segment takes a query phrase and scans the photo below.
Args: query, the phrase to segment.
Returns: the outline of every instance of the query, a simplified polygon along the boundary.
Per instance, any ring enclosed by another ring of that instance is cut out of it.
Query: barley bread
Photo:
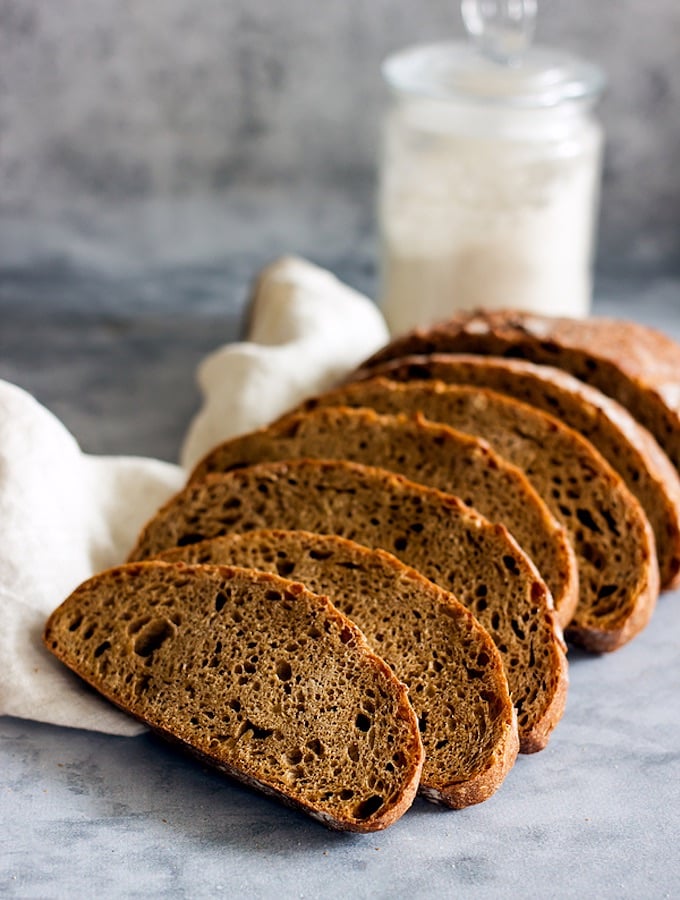
[[[532,752],[543,748],[563,712],[566,698],[567,670],[561,631],[555,619],[550,594],[535,567],[502,525],[492,525],[456,498],[380,469],[346,461],[296,460],[285,462],[265,463],[194,482],[168,501],[143,529],[130,560],[149,558],[167,549],[230,533],[264,528],[299,529],[342,536],[374,549],[383,548],[458,598],[486,628],[501,653],[513,701],[517,710],[521,751]]]
[[[416,719],[404,688],[386,664],[371,651],[359,629],[324,598],[287,579],[249,569],[150,562],[117,567],[84,582],[49,618],[44,637],[48,650],[116,705],[232,776],[301,809],[335,829],[364,832],[382,829],[393,823],[410,806],[416,792],[424,756]]]
[[[506,461],[480,440],[440,424],[431,423],[419,416],[381,416],[369,409],[324,407],[304,413],[293,414],[268,427],[220,444],[200,462],[190,477],[193,482],[211,473],[224,472],[261,462],[305,457],[310,458],[345,459],[376,466],[396,472],[410,479],[458,496],[490,521],[502,522],[532,559],[552,593],[560,624],[565,627],[573,616],[578,600],[578,568],[566,531],[557,521],[521,471]]]
[[[591,651],[609,651],[617,649],[637,634],[649,621],[658,595],[659,579],[653,533],[640,505],[620,478],[589,442],[555,418],[513,398],[486,389],[435,382],[392,382],[381,377],[347,385],[309,401],[305,408],[342,405],[370,407],[384,413],[419,411],[428,418],[485,438],[496,451],[522,469],[552,511],[569,531],[579,566],[579,603],[574,617],[567,630],[567,636]]]
[[[680,584],[680,476],[668,457],[648,430],[641,425],[615,400],[560,369],[511,358],[462,354],[433,354],[429,356],[413,356],[390,361],[369,371],[372,376],[382,376],[394,381],[417,380],[439,380],[449,384],[466,384],[489,388],[516,398],[555,416],[587,438],[621,476],[630,490],[639,500],[654,531],[662,588],[672,588]]]
[[[523,358],[536,363],[556,366],[614,398],[653,434],[676,468],[680,470],[680,345],[656,329],[630,321],[600,317],[581,319],[550,317],[510,310],[500,311],[482,311],[462,313],[430,329],[414,331],[390,343],[371,357],[363,366],[369,368],[395,358],[416,354],[459,352]]]
[[[386,661],[409,690],[409,699],[417,716],[426,755],[418,791],[429,799],[459,809],[485,800],[497,790],[515,761],[518,749],[516,714],[510,697],[501,657],[486,631],[456,599],[382,550],[374,551],[343,538],[300,531],[258,530],[243,534],[234,534],[167,551],[157,558],[194,564],[228,564],[277,573],[304,583],[309,590],[329,597],[335,607],[355,622],[376,654]]]

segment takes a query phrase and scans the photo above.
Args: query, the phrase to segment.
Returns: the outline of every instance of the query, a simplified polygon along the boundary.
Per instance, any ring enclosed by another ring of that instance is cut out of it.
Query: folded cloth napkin
[[[205,359],[199,368],[198,378],[205,400],[186,437],[181,454],[181,464],[190,470],[205,453],[219,442],[267,424],[305,398],[332,386],[388,340],[388,332],[381,314],[367,298],[343,284],[327,271],[297,258],[284,258],[264,269],[257,280],[251,306],[249,341],[224,346]]]
[[[261,274],[254,293],[248,342],[225,346],[205,360],[198,373],[205,401],[188,432],[181,455],[184,468],[157,460],[132,457],[96,457],[82,453],[75,439],[57,419],[21,388],[0,380],[0,606],[4,625],[0,631],[0,714],[123,735],[137,734],[142,728],[98,697],[54,659],[42,646],[41,636],[47,615],[82,581],[98,570],[123,562],[141,526],[166,499],[183,485],[186,471],[217,442],[269,422],[305,397],[326,388],[386,342],[387,332],[382,317],[370,301],[337,281],[331,274],[304,261],[291,258],[274,263]]]

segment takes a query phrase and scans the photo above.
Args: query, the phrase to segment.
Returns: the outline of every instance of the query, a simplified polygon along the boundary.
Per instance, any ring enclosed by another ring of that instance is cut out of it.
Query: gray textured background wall
[[[334,204],[344,228],[370,227],[377,127],[384,95],[377,68],[383,55],[408,43],[462,34],[456,3],[446,0],[288,0],[89,0],[0,0],[0,253],[5,262],[20,261],[22,240],[42,235],[44,246],[66,246],[64,234],[77,235],[92,248],[94,235],[134,252],[129,230],[139,227],[147,237],[149,257],[170,259],[180,243],[186,258],[217,250],[223,215],[242,216],[250,241],[257,241],[258,228],[267,229],[270,208],[313,219],[309,227],[323,232],[327,204]],[[541,0],[538,39],[579,52],[603,64],[611,83],[600,110],[608,138],[602,212],[599,263],[605,271],[680,269],[680,4],[675,0],[621,0],[615,2]],[[328,240],[339,240],[337,221]]]

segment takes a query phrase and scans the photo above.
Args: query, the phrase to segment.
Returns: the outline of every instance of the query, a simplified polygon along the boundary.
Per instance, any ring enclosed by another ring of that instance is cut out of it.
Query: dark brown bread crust
[[[489,388],[516,398],[555,416],[587,438],[621,476],[632,493],[638,498],[654,530],[662,588],[670,589],[680,584],[680,478],[676,469],[649,431],[641,425],[618,402],[562,370],[517,359],[460,353],[405,357],[385,363],[367,371],[366,376],[382,376],[394,381],[421,380],[438,380],[450,384],[465,384]]]
[[[395,358],[417,354],[460,352],[499,356],[513,356],[562,369],[613,397],[650,431],[676,467],[680,471],[680,345],[655,329],[629,321],[596,317],[585,319],[555,318],[514,311],[482,311],[459,315],[430,329],[414,331],[390,343],[367,361],[363,367],[370,368]]]
[[[304,457],[309,458],[344,459],[388,469],[415,481],[458,496],[489,520],[503,523],[533,560],[552,593],[560,624],[565,628],[573,617],[578,600],[578,571],[575,557],[565,529],[560,525],[522,472],[497,454],[487,444],[472,436],[415,416],[381,416],[371,409],[320,408],[320,409],[288,416],[268,427],[220,444],[200,462],[190,477],[192,481],[257,463]]]
[[[407,810],[415,795],[424,758],[417,722],[404,688],[386,664],[368,647],[360,630],[325,599],[286,579],[249,569],[150,562],[117,567],[84,582],[49,618],[43,638],[48,649],[94,688],[129,713],[229,775],[299,808],[336,830],[371,832],[387,828]],[[370,694],[370,709],[356,728],[351,726]],[[248,670],[251,647],[257,648],[251,675],[240,677],[235,672]],[[242,656],[234,660],[226,647],[242,645]],[[345,749],[352,741],[356,753],[343,764]],[[324,681],[314,680],[318,664],[324,668]],[[294,647],[280,643],[293,638]],[[296,702],[304,710],[293,714]],[[295,774],[304,765],[305,777]],[[307,726],[300,717],[312,719]]]
[[[548,590],[536,569],[502,525],[492,525],[455,498],[385,471],[349,462],[298,460],[285,463],[266,463],[214,477],[189,486],[165,504],[143,530],[130,559],[150,558],[164,549],[230,533],[272,527],[337,534],[375,549],[384,548],[454,595],[470,609],[488,631],[502,655],[517,714],[522,753],[542,750],[563,713],[566,700],[567,670],[564,647]]]
[[[409,699],[417,715],[426,755],[418,791],[429,799],[458,809],[486,800],[497,790],[515,761],[519,745],[516,720],[501,657],[486,631],[456,599],[383,550],[374,551],[343,538],[300,531],[258,530],[243,534],[229,535],[161,553],[159,559],[197,564],[229,564],[278,573],[304,583],[312,592],[330,597],[333,605],[357,624],[375,653],[385,660],[409,690]]]
[[[522,468],[555,515],[569,531],[579,563],[580,598],[576,613],[567,631],[568,638],[596,652],[615,650],[628,641],[648,623],[658,597],[659,581],[653,533],[640,505],[610,466],[585,439],[558,420],[533,407],[487,389],[433,382],[392,382],[380,377],[347,385],[308,401],[304,408],[343,405],[370,407],[384,413],[418,410],[429,419],[442,422],[485,438],[500,454]]]

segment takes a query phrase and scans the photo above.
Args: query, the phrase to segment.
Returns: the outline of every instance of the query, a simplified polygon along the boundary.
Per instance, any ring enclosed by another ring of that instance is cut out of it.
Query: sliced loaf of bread
[[[44,637],[47,648],[78,675],[120,707],[230,775],[298,807],[334,829],[364,832],[379,830],[393,823],[413,803],[424,757],[416,719],[404,688],[386,664],[370,650],[358,628],[325,599],[284,578],[248,569],[149,562],[124,566],[99,574],[82,585],[49,617]]]
[[[324,407],[305,413],[291,415],[268,427],[221,444],[205,457],[192,474],[191,480],[261,462],[305,457],[310,458],[345,459],[376,466],[396,472],[410,479],[458,496],[492,522],[502,522],[532,559],[552,593],[560,624],[565,627],[573,616],[578,600],[578,573],[576,560],[565,529],[556,520],[521,470],[506,461],[479,439],[417,416],[380,416],[374,410]]]
[[[552,414],[587,438],[621,476],[629,489],[639,500],[654,531],[662,588],[672,588],[680,584],[680,475],[648,430],[641,425],[615,400],[560,369],[511,358],[463,354],[433,354],[429,356],[413,356],[387,362],[371,371],[372,376],[382,376],[394,381],[437,380],[450,384],[465,384],[488,388],[506,394]]]
[[[596,317],[581,319],[551,317],[511,310],[462,313],[430,329],[415,331],[398,338],[379,351],[364,364],[364,369],[406,355],[458,352],[522,358],[562,369],[614,398],[651,432],[676,467],[680,467],[680,345],[656,329],[630,321]]]
[[[279,573],[301,582],[314,593],[325,595],[361,629],[371,647],[409,688],[409,699],[417,715],[425,753],[419,791],[429,799],[459,809],[487,799],[500,785],[517,757],[518,745],[516,719],[500,655],[485,629],[454,597],[383,551],[373,551],[343,538],[300,531],[258,530],[243,534],[234,534],[164,552],[157,558],[199,564],[229,564]]]
[[[326,405],[366,406],[384,413],[419,411],[432,421],[439,421],[484,438],[500,454],[521,468],[571,536],[579,566],[579,603],[566,635],[592,651],[611,651],[626,643],[649,622],[660,587],[653,533],[640,505],[619,477],[587,440],[558,420],[529,405],[490,390],[435,382],[392,382],[383,378],[374,378],[341,387],[306,403],[306,409]]]
[[[502,655],[513,701],[517,709],[521,750],[531,752],[543,748],[563,712],[567,685],[566,656],[548,590],[535,567],[502,525],[493,525],[454,497],[377,468],[342,461],[298,460],[263,464],[208,477],[190,485],[164,505],[142,531],[130,560],[149,558],[170,547],[184,546],[219,535],[263,528],[299,529],[342,536],[375,549],[384,548],[454,595],[470,609],[488,631]]]

